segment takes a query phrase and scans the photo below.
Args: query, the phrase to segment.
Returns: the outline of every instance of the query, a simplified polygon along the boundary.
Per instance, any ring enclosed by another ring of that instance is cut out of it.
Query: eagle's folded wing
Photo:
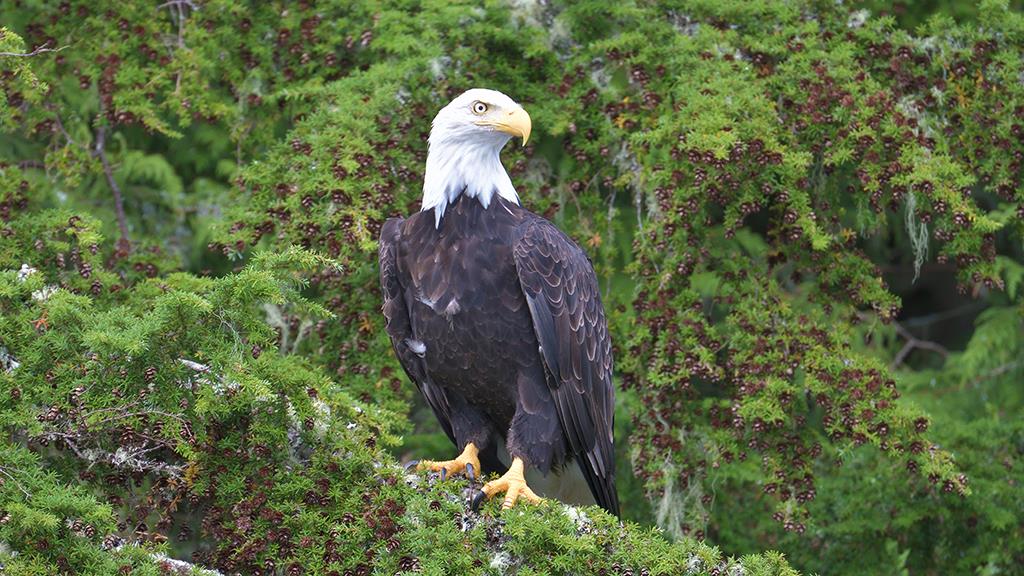
[[[412,382],[419,388],[424,398],[435,414],[443,429],[454,444],[456,440],[451,423],[451,408],[443,389],[432,381],[427,372],[422,355],[424,344],[415,340],[412,330],[408,311],[405,292],[399,281],[397,265],[397,250],[403,219],[394,218],[386,221],[382,228],[378,251],[384,316],[386,320],[386,328],[399,361]]]
[[[590,261],[584,252],[550,222],[537,218],[523,223],[518,229],[513,252],[522,289],[526,297],[559,417],[571,450],[576,456],[586,479],[599,504],[617,515],[619,506],[614,483],[613,429],[614,399],[611,344],[597,280]]]

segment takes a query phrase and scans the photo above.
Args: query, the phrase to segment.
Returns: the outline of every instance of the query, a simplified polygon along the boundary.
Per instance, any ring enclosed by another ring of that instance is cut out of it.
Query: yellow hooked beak
[[[491,120],[483,120],[476,123],[479,125],[493,126],[498,130],[513,136],[522,137],[524,147],[530,136],[532,125],[530,116],[523,108],[516,108],[506,113],[500,114],[499,118]]]

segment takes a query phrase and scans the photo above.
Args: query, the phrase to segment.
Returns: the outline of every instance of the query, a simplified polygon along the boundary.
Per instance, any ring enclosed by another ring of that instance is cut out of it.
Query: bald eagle
[[[523,208],[498,153],[513,136],[528,140],[532,121],[522,106],[498,91],[472,88],[441,109],[432,122],[420,212],[409,217],[388,219],[382,229],[379,247],[380,276],[387,330],[399,361],[461,454],[453,460],[419,463],[419,467],[441,472],[441,476],[463,473],[472,478],[481,471],[503,474],[482,487],[482,495],[506,494],[502,508],[510,508],[520,497],[534,503],[541,499],[527,483],[525,472],[540,471],[537,482],[572,476],[569,464],[575,460],[595,502],[613,514],[620,512],[614,483],[612,350],[593,265],[580,247],[549,221]],[[543,494],[562,497],[558,485]]]

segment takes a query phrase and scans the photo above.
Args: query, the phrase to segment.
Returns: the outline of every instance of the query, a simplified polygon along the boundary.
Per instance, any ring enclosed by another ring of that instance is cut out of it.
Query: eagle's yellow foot
[[[470,441],[466,446],[461,454],[453,460],[443,461],[422,461],[418,463],[417,470],[431,470],[436,472],[440,472],[442,481],[451,475],[460,473],[464,471],[466,475],[471,481],[475,480],[481,469],[478,457],[478,448]]]
[[[521,497],[534,504],[540,503],[542,499],[527,486],[524,476],[524,462],[519,458],[515,458],[509,470],[501,477],[482,486],[482,492],[473,502],[473,508],[477,509],[484,496],[490,498],[499,493],[506,493],[502,506],[503,510],[511,508]]]

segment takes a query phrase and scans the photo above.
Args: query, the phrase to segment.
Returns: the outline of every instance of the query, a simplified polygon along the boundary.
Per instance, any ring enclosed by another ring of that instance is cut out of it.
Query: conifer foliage
[[[1021,395],[1015,384],[1024,374],[1024,187],[1024,16],[990,0],[958,22],[939,14],[911,32],[891,17],[832,2],[734,1],[515,3],[172,0],[164,3],[15,0],[0,9],[0,259],[0,574],[154,574],[201,570],[248,574],[538,573],[579,574],[795,574],[794,568],[831,573],[1008,570],[1024,561]],[[618,431],[625,516],[660,530],[557,504],[470,513],[464,482],[406,473],[396,461],[416,423],[414,395],[391,353],[379,313],[375,241],[384,218],[417,210],[430,116],[450,98],[475,85],[497,88],[521,102],[534,118],[535,138],[502,154],[525,205],[570,233],[592,255],[612,318],[619,386]],[[939,344],[919,327],[962,312],[975,319],[969,336]],[[911,291],[947,280],[958,288],[954,313],[926,307]]]

